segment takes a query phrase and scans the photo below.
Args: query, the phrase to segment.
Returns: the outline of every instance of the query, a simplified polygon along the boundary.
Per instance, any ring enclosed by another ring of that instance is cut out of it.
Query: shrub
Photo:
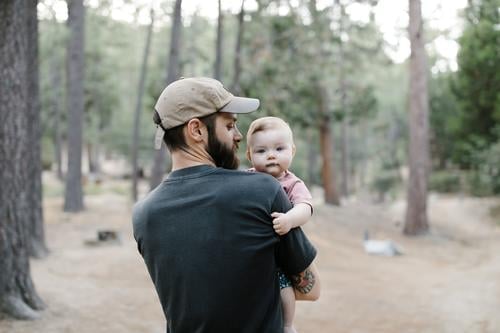
[[[468,187],[471,194],[477,196],[484,196],[500,194],[500,141],[482,150],[475,152],[473,156],[474,166],[467,178]]]
[[[439,171],[435,172],[432,172],[430,176],[429,183],[429,190],[442,193],[455,193],[461,191],[461,185],[460,176],[457,172],[451,171]]]

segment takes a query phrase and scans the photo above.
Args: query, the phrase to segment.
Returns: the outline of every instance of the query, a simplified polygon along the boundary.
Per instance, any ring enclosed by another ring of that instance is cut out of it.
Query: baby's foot
[[[284,333],[298,333],[294,327],[292,326],[285,326],[284,329]]]

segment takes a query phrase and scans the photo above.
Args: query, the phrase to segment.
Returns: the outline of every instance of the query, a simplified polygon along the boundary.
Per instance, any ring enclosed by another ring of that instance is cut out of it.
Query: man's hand
[[[284,235],[288,233],[292,227],[292,221],[288,218],[287,214],[275,212],[270,215],[274,218],[273,221],[273,227],[276,233],[280,235]]]

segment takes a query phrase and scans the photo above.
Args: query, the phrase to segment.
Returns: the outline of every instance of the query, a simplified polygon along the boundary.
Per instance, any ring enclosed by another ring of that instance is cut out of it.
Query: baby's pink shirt
[[[286,171],[284,176],[277,178],[291,202],[295,205],[299,203],[304,203],[309,204],[312,208],[312,196],[310,192],[302,180],[295,175],[291,171]]]
[[[295,205],[299,203],[306,203],[312,207],[312,196],[310,192],[306,186],[303,181],[294,174],[287,170],[283,176],[279,178],[277,178],[292,204]],[[251,168],[246,171],[256,172],[255,168]]]

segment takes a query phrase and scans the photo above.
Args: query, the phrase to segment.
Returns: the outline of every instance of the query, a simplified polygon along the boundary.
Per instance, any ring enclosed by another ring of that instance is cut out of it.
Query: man
[[[283,333],[283,327],[277,271],[278,267],[291,276],[298,298],[316,299],[319,294],[319,280],[313,264],[316,251],[298,227],[281,238],[273,231],[271,212],[286,212],[292,206],[277,181],[269,175],[233,170],[239,166],[236,151],[242,136],[236,125],[237,114],[255,111],[259,105],[259,100],[233,96],[216,80],[208,78],[185,78],[172,83],[161,94],[155,106],[155,121],[157,125],[156,148],[164,141],[170,151],[172,159],[172,170],[167,179],[134,207],[133,221],[134,235],[158,294],[167,322],[167,332],[173,333],[186,332]]]

